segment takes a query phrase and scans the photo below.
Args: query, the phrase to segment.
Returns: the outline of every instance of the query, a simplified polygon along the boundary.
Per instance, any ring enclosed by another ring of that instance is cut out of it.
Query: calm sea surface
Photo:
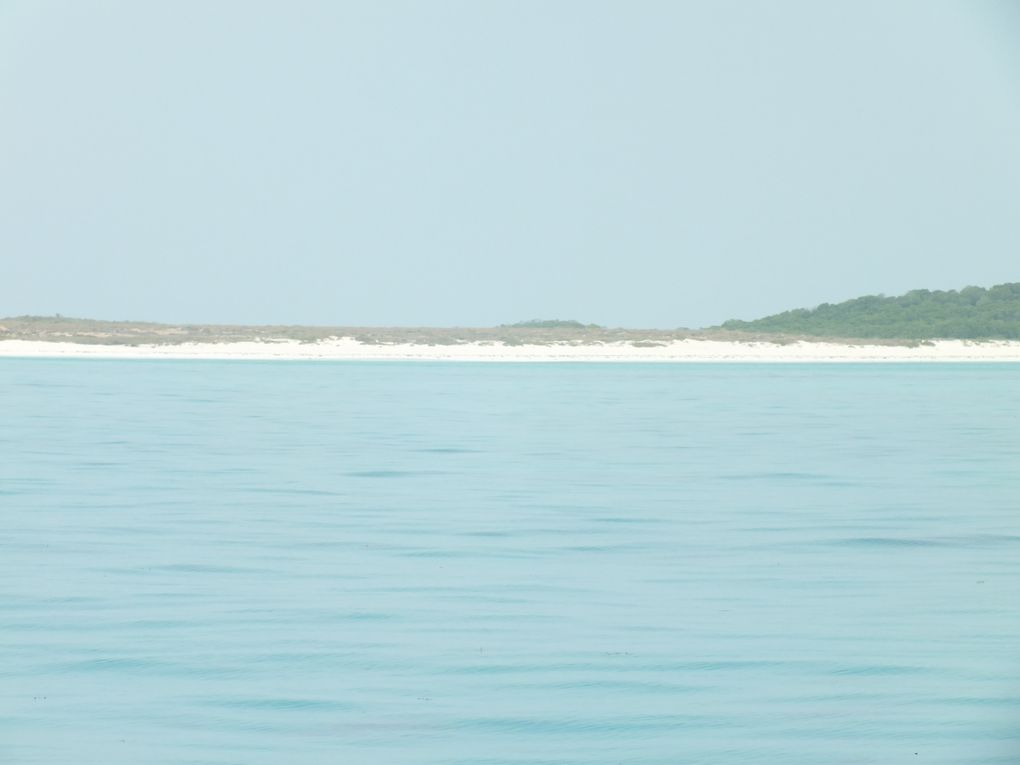
[[[3,360],[0,370],[0,763],[563,765],[1020,763],[1020,365],[683,365]]]

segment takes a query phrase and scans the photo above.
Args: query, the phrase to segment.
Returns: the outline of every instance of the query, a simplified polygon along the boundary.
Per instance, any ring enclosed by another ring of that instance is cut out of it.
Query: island
[[[153,322],[109,321],[51,316],[23,316],[0,319],[0,356],[228,359],[321,359],[551,361],[1020,361],[1020,282],[944,291],[914,290],[898,297],[866,296],[839,303],[792,310],[754,320],[729,320],[718,326],[698,329],[641,329],[611,328],[570,319],[536,319],[493,327],[365,327],[347,326],[162,324]]]

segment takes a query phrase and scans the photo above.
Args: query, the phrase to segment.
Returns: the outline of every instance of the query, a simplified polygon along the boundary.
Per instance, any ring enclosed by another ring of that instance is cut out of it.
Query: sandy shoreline
[[[650,347],[636,347],[628,343],[533,345],[508,346],[500,343],[471,343],[433,346],[408,344],[376,345],[363,344],[351,338],[340,338],[312,343],[300,343],[292,340],[168,345],[104,345],[14,340],[0,341],[0,357],[96,358],[125,359],[239,359],[262,360],[396,360],[530,362],[552,361],[603,362],[1020,362],[1020,341],[979,342],[947,340],[919,346],[846,345],[821,342],[801,342],[782,345],[762,342],[748,343],[688,339]]]

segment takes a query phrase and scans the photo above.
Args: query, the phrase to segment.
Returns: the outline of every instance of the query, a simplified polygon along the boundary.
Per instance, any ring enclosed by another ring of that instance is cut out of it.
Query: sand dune
[[[983,341],[944,340],[914,347],[881,345],[848,345],[826,342],[801,342],[786,344],[759,342],[731,342],[689,339],[648,347],[638,347],[627,343],[524,345],[469,343],[455,345],[383,344],[364,344],[350,338],[339,338],[313,343],[301,343],[292,340],[168,345],[108,345],[12,340],[0,341],[0,357],[21,357],[157,359],[343,360],[505,361],[648,362],[885,362],[908,361],[941,362],[1020,362],[1020,341]]]

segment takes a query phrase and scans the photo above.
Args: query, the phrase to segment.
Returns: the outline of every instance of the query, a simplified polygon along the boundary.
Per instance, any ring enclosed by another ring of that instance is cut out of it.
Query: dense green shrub
[[[751,321],[730,320],[721,325],[722,329],[731,330],[849,338],[898,338],[923,339],[946,338],[969,339],[1020,339],[1020,283],[1007,283],[986,289],[972,286],[959,290],[939,291],[915,290],[899,297],[866,296],[835,304],[823,304],[813,309],[797,309]]]
[[[584,324],[575,320],[552,320],[532,319],[534,320],[523,321],[510,325],[502,325],[506,327],[536,329],[601,329],[600,325],[592,324]]]

